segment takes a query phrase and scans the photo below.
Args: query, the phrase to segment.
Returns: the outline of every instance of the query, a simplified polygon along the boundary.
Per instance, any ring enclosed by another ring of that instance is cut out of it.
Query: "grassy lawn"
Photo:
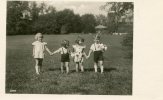
[[[122,36],[118,36],[104,35],[102,37],[102,41],[107,45],[112,44],[104,54],[105,61],[104,62],[104,74],[94,73],[93,64],[93,54],[89,59],[85,61],[84,65],[85,71],[84,73],[76,73],[74,64],[72,59],[70,63],[70,68],[71,72],[67,75],[66,73],[62,74],[60,72],[60,55],[58,54],[51,56],[50,57],[46,51],[46,56],[43,62],[43,68],[44,72],[38,77],[35,73],[35,67],[34,69],[35,62],[32,56],[32,47],[31,43],[35,40],[33,35],[19,35],[15,36],[7,36],[7,43],[6,66],[6,93],[11,93],[11,90],[17,90],[13,93],[20,93],[27,94],[25,93],[46,94],[83,94],[116,95],[132,95],[132,59],[125,59],[124,57],[126,52],[121,45],[121,42],[123,38]],[[76,40],[77,35],[45,35],[44,41],[46,41],[50,50],[53,51],[60,47],[60,42],[63,38],[69,40],[71,45],[74,44],[75,38]],[[87,46],[86,53],[88,53],[90,46],[93,42],[93,35],[82,35],[85,39],[85,43]]]

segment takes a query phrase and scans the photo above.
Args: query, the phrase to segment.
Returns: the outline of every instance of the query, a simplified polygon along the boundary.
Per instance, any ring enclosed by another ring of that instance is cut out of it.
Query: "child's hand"
[[[90,56],[86,56],[86,59],[90,58],[88,57]]]
[[[54,53],[50,53],[51,57],[53,54]]]
[[[75,56],[73,52],[70,53],[71,57],[74,57]]]

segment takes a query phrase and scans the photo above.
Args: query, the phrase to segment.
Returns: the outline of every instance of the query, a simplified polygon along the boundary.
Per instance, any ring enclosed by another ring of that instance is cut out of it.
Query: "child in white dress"
[[[35,39],[36,41],[32,43],[33,47],[33,56],[35,59],[36,64],[35,65],[36,74],[38,74],[39,75],[42,68],[42,64],[44,57],[44,52],[45,50],[48,51],[49,54],[51,54],[50,50],[47,48],[47,43],[45,42],[43,42],[43,34],[42,33],[38,33],[35,35]]]
[[[88,58],[87,57],[84,51],[84,50],[86,47],[87,46],[83,45],[84,41],[84,39],[80,37],[78,37],[77,41],[76,39],[76,44],[71,47],[73,47],[73,51],[71,55],[74,59],[75,64],[76,68],[76,71],[77,73],[80,66],[81,72],[84,72],[83,63],[84,57]]]
[[[70,51],[68,47],[69,47],[69,41],[67,40],[63,40],[61,44],[61,47],[57,50],[52,53],[52,55],[56,53],[60,53],[61,55],[61,73],[63,73],[63,68],[65,65],[66,69],[66,72],[69,73],[69,64],[70,60],[69,55],[70,55]]]
[[[93,51],[94,55],[94,68],[95,72],[97,72],[97,68],[98,64],[101,70],[101,73],[103,73],[103,68],[104,70],[103,65],[103,60],[104,60],[103,56],[103,52],[107,50],[107,46],[100,42],[100,36],[98,35],[97,34],[94,40],[94,43],[91,45],[88,56],[88,58]]]

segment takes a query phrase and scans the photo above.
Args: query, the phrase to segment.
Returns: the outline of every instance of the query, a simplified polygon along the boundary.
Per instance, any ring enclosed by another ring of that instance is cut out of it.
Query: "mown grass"
[[[33,35],[27,35],[23,36],[19,35],[17,36],[7,36],[7,43],[6,66],[6,93],[15,93],[32,94],[30,93],[39,94],[82,94],[115,95],[132,95],[132,59],[125,59],[125,53],[128,52],[122,48],[121,42],[124,36],[120,36],[102,35],[102,41],[107,45],[111,45],[105,53],[104,56],[105,59],[104,64],[104,74],[94,73],[93,64],[93,60],[92,56],[87,60],[85,60],[84,67],[86,72],[82,73],[76,73],[73,61],[71,60],[70,64],[70,68],[71,72],[67,75],[66,73],[62,74],[60,72],[60,56],[61,55],[57,54],[53,56],[49,56],[47,52],[43,64],[43,72],[40,76],[36,76],[34,67],[35,63],[34,59],[32,57],[32,47],[31,43],[35,40]],[[76,40],[77,35],[45,35],[44,41],[46,41],[50,50],[53,51],[60,47],[60,42],[63,38],[69,40],[71,45],[74,44],[75,38]],[[85,44],[87,45],[86,54],[90,47],[93,42],[93,35],[82,35],[85,39]],[[13,92],[10,90],[17,90]]]

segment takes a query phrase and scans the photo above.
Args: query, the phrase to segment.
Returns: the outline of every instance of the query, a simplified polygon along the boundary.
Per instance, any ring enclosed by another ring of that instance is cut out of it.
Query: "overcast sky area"
[[[43,3],[46,3],[48,5],[53,5],[56,9],[58,11],[62,10],[66,8],[73,10],[75,14],[83,15],[84,14],[89,14],[87,13],[97,15],[102,14],[106,16],[107,14],[107,12],[103,10],[100,9],[100,8],[103,4],[104,6],[106,2],[99,2],[97,1],[93,2],[89,2],[77,1],[79,2],[75,1],[47,1]]]

